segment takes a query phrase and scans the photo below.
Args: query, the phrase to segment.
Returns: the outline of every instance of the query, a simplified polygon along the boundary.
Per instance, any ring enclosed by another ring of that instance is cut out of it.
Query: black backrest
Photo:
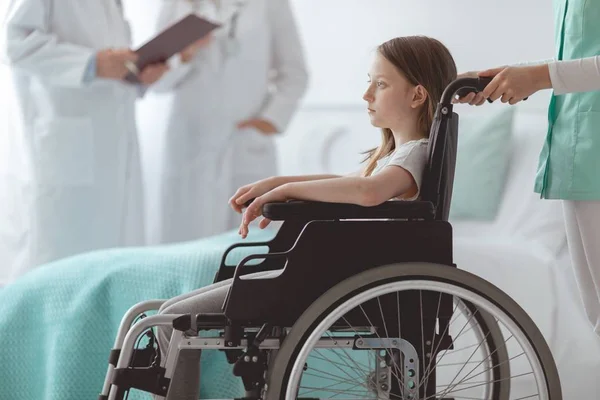
[[[421,197],[423,201],[429,201],[433,203],[435,208],[435,219],[446,221],[448,220],[452,196],[457,151],[458,129],[458,115],[452,112],[452,107],[439,104],[435,114],[430,133],[430,138],[428,148],[428,162],[425,169],[422,182]]]

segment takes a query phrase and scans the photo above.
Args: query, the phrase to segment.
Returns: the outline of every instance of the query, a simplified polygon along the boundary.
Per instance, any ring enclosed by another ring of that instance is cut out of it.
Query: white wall
[[[485,68],[516,62],[549,58],[553,56],[553,25],[552,0],[312,0],[290,0],[294,8],[306,48],[308,61],[312,75],[310,88],[303,103],[310,106],[331,105],[354,105],[362,103],[361,96],[366,84],[366,74],[374,48],[380,43],[395,36],[421,34],[433,36],[443,41],[452,51],[460,71]],[[155,15],[160,0],[124,0],[127,13],[133,24],[136,44],[147,40],[152,34],[151,22]]]
[[[359,162],[358,152],[378,142],[378,133],[369,125],[362,98],[366,83],[368,67],[374,50],[378,44],[395,36],[421,34],[433,36],[443,41],[452,51],[460,71],[485,68],[516,62],[549,58],[553,55],[552,1],[546,0],[290,0],[294,8],[306,51],[311,77],[310,86],[299,112],[286,133],[278,140],[281,173],[289,174],[327,170],[341,173]],[[151,135],[149,128],[161,123],[162,118],[160,106],[145,100],[139,103],[139,125],[143,145],[146,176],[152,178],[158,176],[156,157],[161,147],[160,139]],[[126,13],[132,24],[135,47],[152,37],[157,10],[161,1],[186,1],[182,0],[123,0]],[[355,154],[333,164],[321,154],[302,152],[318,142],[320,148],[339,149],[342,154]],[[547,103],[547,93],[535,96],[520,107],[543,110]],[[6,79],[0,67],[0,105],[9,103],[13,100],[5,95]],[[156,188],[154,182],[148,182],[148,195],[154,198]],[[4,107],[0,107],[0,121],[6,121]],[[0,122],[0,135],[10,127]],[[484,112],[484,110],[470,110],[465,106],[460,112]],[[0,0],[0,11],[7,4],[8,0]],[[346,132],[358,130],[361,134],[349,136]]]
[[[296,9],[302,32],[308,51],[308,57],[313,76],[311,89],[306,99],[306,104],[362,104],[361,95],[365,86],[367,68],[374,48],[380,43],[395,36],[422,34],[432,36],[444,42],[452,52],[460,71],[485,68],[516,62],[548,58],[553,56],[553,35],[552,2],[548,0],[452,0],[292,0]]]
[[[12,101],[11,90],[9,86],[8,73],[8,68],[2,63],[1,59],[2,55],[0,53],[0,174],[4,167],[2,161],[8,159],[7,150],[8,152],[8,147],[7,143],[8,139],[6,134],[11,128],[9,116],[9,108]],[[4,23],[4,19],[9,0],[0,0],[0,28]],[[2,39],[2,34],[0,31],[0,42]],[[0,276],[0,282],[2,279]]]
[[[308,106],[335,105],[362,105],[361,96],[366,84],[366,74],[373,50],[381,42],[395,36],[418,34],[431,35],[443,41],[451,50],[461,71],[483,68],[521,61],[549,58],[553,56],[552,2],[548,0],[505,0],[499,1],[481,0],[290,0],[295,10],[305,46],[311,74],[311,85],[303,103]],[[184,1],[180,0],[123,0],[126,12],[133,25],[135,45],[139,44],[151,37],[155,15],[160,1]],[[545,96],[536,96],[525,106],[530,107],[545,107]],[[2,17],[8,0],[0,0],[0,17]],[[0,97],[5,83],[5,75],[0,73]]]
[[[488,68],[511,63],[551,58],[553,54],[553,14],[551,0],[452,0],[290,0],[295,11],[305,48],[311,76],[310,86],[299,112],[286,133],[278,141],[280,153],[280,172],[287,174],[318,172],[324,169],[340,172],[357,164],[359,156],[352,157],[334,166],[320,154],[302,154],[299,150],[316,141],[330,147],[348,141],[347,130],[363,129],[366,138],[344,143],[344,149],[355,154],[378,141],[378,133],[369,126],[362,95],[366,85],[368,67],[377,45],[395,36],[423,34],[438,38],[450,48],[460,71]],[[148,40],[153,34],[152,23],[160,0],[125,0],[126,11],[133,25],[136,45]],[[142,136],[145,126],[154,127],[160,117],[154,104],[142,102],[139,108]],[[145,163],[151,170],[156,164],[153,160],[162,145],[158,140],[152,143],[145,141]],[[547,106],[548,92],[534,96],[518,107],[542,110]],[[479,108],[475,111],[464,106],[459,112],[486,112]],[[156,176],[157,171],[149,171],[149,176]]]

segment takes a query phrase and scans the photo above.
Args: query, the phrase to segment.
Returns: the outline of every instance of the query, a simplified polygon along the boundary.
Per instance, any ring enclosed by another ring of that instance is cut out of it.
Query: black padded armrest
[[[263,216],[275,221],[280,220],[301,220],[305,221],[318,220],[343,219],[391,219],[396,218],[423,219],[430,220],[434,218],[434,208],[432,202],[422,201],[388,201],[380,205],[371,207],[366,207],[350,204],[300,201],[291,201],[287,202],[268,203],[263,206]]]

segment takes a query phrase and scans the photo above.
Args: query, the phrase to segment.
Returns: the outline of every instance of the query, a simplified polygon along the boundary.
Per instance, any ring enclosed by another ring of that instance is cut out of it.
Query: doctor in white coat
[[[143,245],[144,239],[142,188],[134,105],[141,87],[124,83],[122,79],[128,71],[124,64],[137,58],[130,48],[130,31],[118,0],[10,0],[1,35],[3,60],[9,67],[15,99],[12,112],[14,127],[3,141],[6,156],[0,163],[0,265],[11,268],[11,280],[40,264],[90,250],[128,245]],[[166,70],[166,65],[157,64],[143,70],[140,78],[145,85],[155,82]]]
[[[185,51],[172,61],[172,68],[152,87],[158,92],[167,92],[170,99],[167,124],[143,131],[142,139],[152,141],[161,136],[165,144],[160,148],[161,171],[159,184],[158,227],[150,227],[150,235],[158,242],[174,242],[191,240],[220,233],[239,226],[239,216],[228,207],[228,200],[240,186],[277,174],[277,162],[274,136],[285,130],[296,110],[307,87],[308,76],[303,49],[289,0],[163,0],[158,24],[159,30],[192,12],[222,24],[211,36]]]

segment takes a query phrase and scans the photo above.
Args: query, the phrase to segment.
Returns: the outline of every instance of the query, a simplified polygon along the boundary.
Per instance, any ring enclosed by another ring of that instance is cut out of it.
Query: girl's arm
[[[361,168],[358,170],[345,175],[329,174],[297,175],[299,176],[282,176],[271,178],[279,181],[279,186],[284,185],[282,184],[301,182],[316,181],[326,179],[338,178],[349,177],[359,177],[362,175],[364,168]]]
[[[290,183],[305,182],[311,181],[315,181],[327,179],[338,178],[342,177],[341,175],[329,174],[316,174],[312,175],[308,175],[288,176],[280,176],[272,178],[279,182],[279,186]]]
[[[343,176],[331,174],[318,174],[314,175],[282,176],[271,177],[239,188],[229,201],[231,207],[239,213],[241,213],[245,203],[277,188],[287,184],[308,182],[315,181],[329,180],[337,178],[342,178]],[[360,175],[361,171],[357,171],[347,176],[356,176]]]
[[[248,225],[262,214],[262,208],[265,203],[286,201],[292,199],[300,200],[355,204],[363,206],[374,206],[396,197],[406,194],[416,194],[417,186],[412,175],[404,168],[397,166],[388,166],[376,175],[367,177],[352,176],[318,180],[289,182],[278,187],[255,199],[245,212],[240,229],[240,234],[245,238],[248,232]],[[260,224],[261,229],[265,227],[269,221],[265,221]]]
[[[412,191],[416,188],[416,184],[411,174],[402,167],[390,167],[373,176],[365,177],[355,176],[341,177],[324,181],[294,182],[285,184],[274,190],[281,192],[273,195],[291,199],[337,203],[346,203],[359,205],[367,207],[378,205],[386,201]]]

